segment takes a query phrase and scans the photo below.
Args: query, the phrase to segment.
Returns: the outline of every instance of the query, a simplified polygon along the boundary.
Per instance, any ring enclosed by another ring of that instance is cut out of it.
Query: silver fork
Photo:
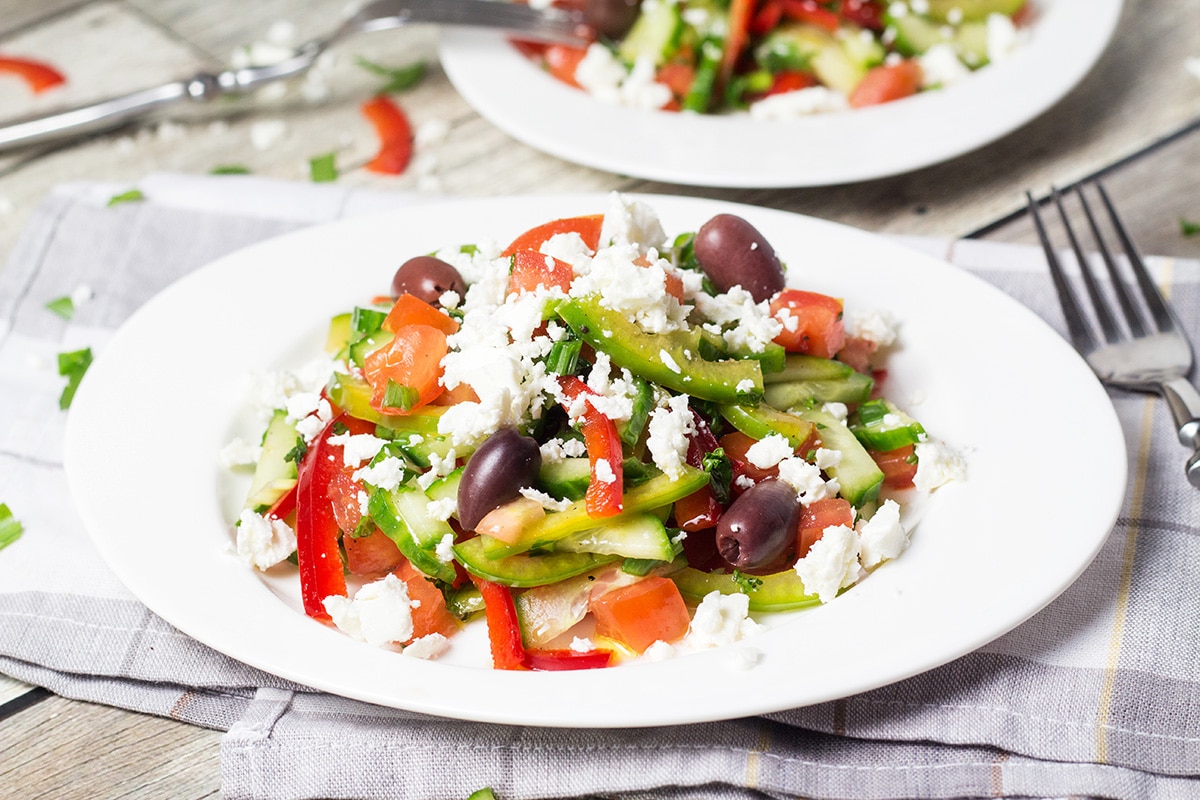
[[[332,34],[300,45],[294,56],[280,63],[200,74],[110,99],[47,115],[31,117],[0,125],[0,152],[78,135],[108,131],[167,106],[186,101],[205,103],[221,96],[245,94],[268,83],[298,76],[311,68],[322,53],[352,34],[373,32],[419,23],[490,28],[517,34],[523,38],[585,46],[590,38],[581,13],[552,8],[536,10],[527,5],[496,0],[373,0],[343,22]]]
[[[1070,223],[1059,191],[1052,187],[1051,194],[1082,275],[1084,286],[1103,338],[1098,338],[1067,278],[1043,222],[1037,203],[1027,191],[1028,206],[1046,255],[1072,343],[1104,384],[1128,390],[1155,393],[1166,399],[1182,444],[1194,450],[1185,467],[1189,483],[1200,488],[1200,394],[1188,378],[1194,363],[1192,347],[1176,315],[1150,277],[1144,263],[1100,181],[1094,181],[1094,187],[1103,204],[1136,283],[1141,302],[1135,298],[1107,244],[1081,186],[1075,190],[1108,275],[1124,321],[1122,325],[1094,273]]]

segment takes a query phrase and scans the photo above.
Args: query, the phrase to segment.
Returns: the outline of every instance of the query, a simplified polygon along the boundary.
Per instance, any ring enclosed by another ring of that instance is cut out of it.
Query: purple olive
[[[743,218],[729,214],[718,214],[708,221],[697,232],[694,242],[694,253],[702,269],[716,287],[722,292],[740,284],[757,302],[768,300],[785,287],[783,266],[772,247],[758,230]]]
[[[541,465],[541,456],[538,441],[519,433],[513,428],[502,428],[490,437],[473,453],[464,469],[458,490],[458,518],[464,529],[473,530],[488,513],[520,496],[520,489],[533,485]]]
[[[721,555],[729,565],[744,572],[757,573],[775,572],[784,569],[795,552],[798,525],[802,509],[796,491],[786,484],[776,480],[766,480],[755,485],[740,495],[720,518],[716,531],[716,545]]]
[[[584,7],[584,21],[599,34],[610,39],[617,39],[625,35],[635,22],[640,12],[640,0],[586,0]]]
[[[446,291],[453,291],[462,296],[466,288],[466,284],[461,274],[453,265],[431,256],[417,256],[406,261],[397,269],[392,282],[392,293],[397,296],[408,293],[432,305],[440,305],[439,299]]]

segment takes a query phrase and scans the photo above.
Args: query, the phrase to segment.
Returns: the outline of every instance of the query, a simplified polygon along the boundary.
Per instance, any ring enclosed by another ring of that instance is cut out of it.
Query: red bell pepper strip
[[[514,601],[509,587],[479,578],[472,577],[484,600],[486,621],[494,668],[505,670],[521,670],[527,668],[527,654],[524,647]]]
[[[733,74],[742,52],[749,42],[749,30],[751,22],[756,10],[757,0],[731,0],[729,9],[728,26],[721,66],[720,75],[722,85],[727,84]]]
[[[611,665],[613,657],[612,650],[599,649],[583,652],[566,649],[527,650],[528,664],[531,669],[542,671],[555,671],[606,668]]]
[[[599,411],[590,403],[584,402],[582,417],[582,432],[591,467],[591,477],[585,496],[585,503],[590,517],[609,517],[620,513],[623,507],[622,443],[614,421]],[[577,376],[569,375],[559,377],[559,383],[568,401],[564,406],[569,410],[574,401],[582,395],[595,395],[594,391]],[[605,467],[598,466],[605,461]]]
[[[277,519],[284,519],[294,510],[296,505],[297,485],[293,485],[272,505],[264,515],[265,517]]]
[[[58,85],[65,83],[65,78],[62,73],[46,63],[26,59],[0,56],[0,72],[13,74],[23,79],[34,93],[39,93]]]
[[[413,136],[411,126],[404,111],[388,97],[380,95],[362,105],[361,111],[372,124],[380,142],[380,148],[376,157],[365,166],[367,170],[378,173],[398,175],[403,173],[411,159],[413,146],[412,141]]]
[[[306,615],[322,621],[331,621],[323,605],[324,598],[333,595],[347,596],[343,562],[339,546],[339,530],[333,510],[329,489],[333,474],[343,469],[342,448],[328,443],[335,427],[339,422],[355,435],[374,431],[374,424],[339,413],[322,431],[309,447],[299,467],[296,491],[296,519],[297,557],[303,605]]]
[[[821,27],[831,32],[836,32],[840,23],[838,16],[835,12],[821,6],[814,0],[783,0],[783,9],[784,15],[792,19]]]

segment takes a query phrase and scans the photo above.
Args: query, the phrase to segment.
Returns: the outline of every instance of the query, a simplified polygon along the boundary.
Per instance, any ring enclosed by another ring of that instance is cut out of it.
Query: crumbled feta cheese
[[[914,479],[914,486],[921,491],[930,492],[952,481],[963,481],[966,476],[966,464],[962,456],[943,443],[931,440],[916,443],[914,451],[917,461],[917,469]]]
[[[560,500],[531,487],[522,487],[518,492],[524,497],[539,503],[545,509],[551,511],[562,511],[571,505],[571,501],[565,498]]]
[[[671,89],[655,80],[655,63],[651,57],[639,57],[628,72],[623,63],[604,44],[592,43],[576,68],[574,77],[579,86],[603,103],[646,109],[660,109],[672,99]]]
[[[654,409],[651,413],[648,424],[647,448],[655,465],[673,479],[678,479],[686,462],[690,434],[695,432],[695,418],[688,404],[688,397],[684,395],[676,395]]]
[[[991,64],[999,63],[1012,55],[1023,43],[1024,36],[1017,29],[1009,16],[999,13],[992,13],[987,16],[986,23],[986,46],[988,59]]]
[[[949,87],[959,82],[970,74],[970,70],[960,59],[953,45],[946,43],[938,43],[916,58],[921,68],[923,88],[939,87]]]
[[[787,120],[816,114],[840,112],[850,109],[849,103],[845,93],[822,86],[815,86],[806,88],[775,94],[751,103],[748,114],[755,120]]]
[[[444,457],[434,452],[429,454],[430,468],[417,478],[417,485],[423,490],[427,489],[439,479],[448,475],[457,467],[457,455],[454,448],[450,448]]]
[[[444,141],[450,130],[450,124],[446,120],[438,119],[429,119],[419,124],[414,133],[414,144],[418,147],[428,146]]]
[[[761,626],[748,616],[749,610],[749,596],[740,592],[726,595],[714,590],[704,597],[694,614],[686,641],[690,646],[705,647],[714,647],[728,645],[759,632]]]
[[[287,402],[287,418],[295,421],[296,432],[303,438],[305,442],[310,444],[333,418],[332,409],[328,401],[318,395],[302,392],[290,397]]]
[[[788,457],[778,463],[779,479],[797,491],[802,504],[806,506],[817,500],[828,498],[836,495],[838,488],[837,481],[827,481],[822,477],[820,468],[799,457]]]
[[[255,465],[260,458],[262,451],[261,445],[241,438],[235,438],[226,444],[219,453],[219,462],[225,469]]]
[[[657,640],[650,645],[641,655],[641,659],[650,662],[659,662],[673,658],[676,654],[676,648],[671,644],[662,640]]]
[[[872,310],[858,311],[847,315],[846,328],[848,334],[874,343],[879,347],[886,347],[895,343],[897,339],[897,324],[892,314],[884,310],[874,309]]]
[[[895,558],[906,549],[909,543],[909,538],[901,523],[899,506],[894,500],[886,499],[869,520],[860,520],[856,526],[859,535],[860,547],[860,559],[863,567],[869,569],[885,560]]]
[[[364,516],[370,516],[369,505],[370,495],[364,490],[359,490],[357,497],[358,506],[360,513]]]
[[[603,307],[619,312],[648,333],[663,333],[684,328],[688,309],[667,292],[665,270],[670,264],[660,260],[648,266],[637,262],[641,257],[637,248],[631,245],[618,243],[602,249],[586,265],[579,268],[581,273],[572,284],[570,293],[574,296],[597,294]]]
[[[797,561],[794,568],[809,594],[817,594],[822,604],[833,600],[841,588],[854,584],[858,579],[859,572],[858,557],[860,544],[857,534],[850,528],[840,525],[826,528],[819,540],[814,543],[805,557]]]
[[[264,120],[253,123],[250,128],[250,137],[252,146],[259,151],[266,151],[281,141],[287,135],[287,124],[282,120]]]
[[[909,8],[915,13],[924,15],[929,13],[929,7],[928,0],[909,0]]]
[[[403,460],[395,457],[387,457],[374,464],[355,471],[352,476],[354,480],[371,485],[377,488],[393,491],[408,478],[407,466]]]
[[[563,440],[558,438],[552,438],[539,447],[542,459],[545,463],[557,463],[568,457],[580,457],[586,455],[586,445],[582,440],[576,439]]]
[[[370,434],[351,434],[348,432],[332,436],[328,440],[329,444],[343,447],[343,462],[346,467],[359,468],[364,461],[372,460],[388,441]]]
[[[659,358],[668,369],[677,374],[681,374],[682,370],[679,365],[667,350],[663,349],[660,349]]]
[[[449,497],[438,500],[431,500],[427,505],[427,510],[431,518],[437,520],[446,521],[457,512],[457,501],[455,497]]]
[[[820,446],[815,452],[814,465],[820,469],[825,470],[829,468],[838,466],[842,460],[842,455],[841,451],[828,449]]]
[[[661,248],[666,242],[666,234],[656,213],[650,205],[639,200],[633,199],[614,191],[609,194],[608,207],[604,215],[599,240],[603,248],[614,245],[624,245],[636,247],[640,255],[646,256],[650,248]]]
[[[748,461],[754,466],[760,469],[765,470],[773,468],[786,458],[793,456],[794,450],[786,438],[780,434],[770,434],[749,447],[745,454]]]
[[[435,555],[440,562],[445,563],[450,563],[454,558],[453,546],[455,543],[455,537],[453,533],[446,533],[439,541],[435,548]]]
[[[848,417],[848,408],[846,404],[840,402],[832,401],[823,404],[821,410],[843,424],[845,424]]]
[[[594,644],[591,639],[584,637],[574,637],[569,646],[571,651],[582,653],[592,652],[596,649]]]
[[[765,348],[783,329],[783,324],[771,314],[769,302],[756,303],[750,293],[740,286],[735,286],[726,292],[715,296],[700,293],[695,299],[697,309],[713,322],[705,325],[708,330],[719,333],[730,347],[755,352],[763,352]],[[728,325],[733,327],[724,329]]]
[[[616,476],[611,465],[607,459],[597,459],[593,466],[593,472],[595,480],[607,484],[613,484],[616,480]]]
[[[434,632],[421,637],[404,647],[402,654],[427,660],[435,659],[448,651],[450,647],[450,640],[442,634]]]
[[[283,561],[295,551],[297,542],[295,533],[285,521],[273,518],[269,519],[247,508],[240,514],[237,528],[236,547],[238,555],[250,565],[261,570],[266,570]]]
[[[337,595],[324,598],[323,605],[339,629],[351,636],[374,646],[403,642],[411,638],[413,632],[412,609],[418,604],[409,598],[407,583],[390,573],[382,579],[362,586],[355,594],[353,599]]]

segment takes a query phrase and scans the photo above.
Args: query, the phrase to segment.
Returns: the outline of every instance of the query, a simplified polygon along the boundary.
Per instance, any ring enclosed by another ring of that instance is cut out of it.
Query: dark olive
[[[519,497],[521,488],[532,486],[541,466],[541,456],[538,442],[532,438],[522,435],[512,428],[502,428],[486,440],[471,456],[463,472],[458,491],[458,518],[464,529],[473,530],[485,516],[493,510]]]
[[[767,300],[785,287],[783,267],[773,248],[756,228],[743,218],[729,214],[718,214],[708,221],[697,232],[694,242],[695,256],[704,272],[720,291],[724,292],[736,285],[741,285],[758,303]]]
[[[453,265],[431,256],[419,256],[410,259],[400,266],[393,277],[392,286],[392,293],[397,296],[408,293],[432,305],[439,305],[439,299],[446,291],[453,291],[461,295],[465,292],[466,284],[461,274]]]
[[[795,550],[798,524],[802,508],[795,489],[777,480],[766,480],[755,485],[741,494],[721,517],[716,529],[716,544],[719,552],[728,564],[742,571],[753,572],[778,571],[784,569]]]
[[[633,25],[639,14],[640,8],[640,0],[586,0],[584,7],[584,21],[599,34],[610,39],[616,39],[625,35]]]

